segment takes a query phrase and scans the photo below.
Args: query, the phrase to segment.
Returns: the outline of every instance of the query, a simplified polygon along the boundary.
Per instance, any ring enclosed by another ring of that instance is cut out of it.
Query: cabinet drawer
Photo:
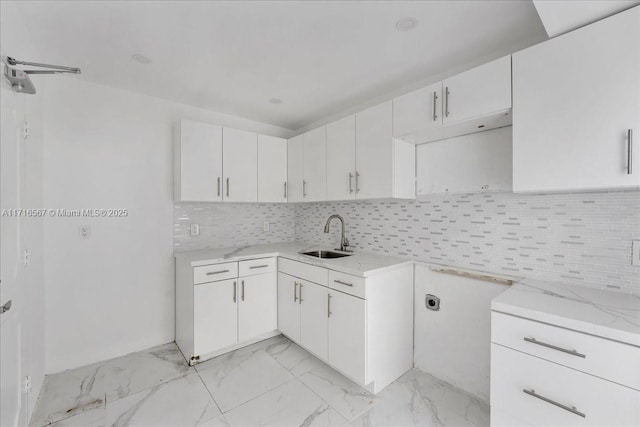
[[[366,293],[365,278],[330,270],[329,273],[329,287],[333,289],[365,299],[366,299]]]
[[[285,258],[279,258],[278,265],[278,270],[289,275],[300,278],[325,286],[327,286],[328,278],[328,270],[324,268],[311,265],[308,264],[290,260]]]
[[[238,269],[238,262],[231,262],[229,263],[225,263],[194,267],[193,272],[194,284],[198,284],[216,281],[229,279],[237,277]]]
[[[492,312],[492,342],[499,344],[615,382],[635,389],[640,390],[640,348],[633,346],[549,325],[496,312]]]
[[[252,275],[272,272],[276,271],[276,260],[275,256],[270,258],[263,258],[251,260],[244,261],[240,261],[238,267],[238,272],[239,277]]]
[[[516,351],[496,344],[491,344],[491,405],[512,416],[534,426],[634,426],[640,425],[640,392],[551,362]]]

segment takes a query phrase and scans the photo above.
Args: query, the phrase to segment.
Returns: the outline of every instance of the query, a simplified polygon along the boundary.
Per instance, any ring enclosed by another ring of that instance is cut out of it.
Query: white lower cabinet
[[[193,354],[197,355],[210,353],[222,348],[236,344],[238,336],[237,301],[237,278],[219,281],[193,285],[193,319],[194,329]]]
[[[176,343],[191,365],[239,347],[277,334],[277,278],[275,258],[265,258],[255,260],[194,266],[184,259],[176,259]]]
[[[355,276],[287,259],[280,258],[278,280],[278,327],[281,332],[343,374],[373,393],[377,393],[403,374],[413,366],[413,267],[410,263],[393,270],[367,277]]]
[[[365,340],[366,334],[366,300],[334,290],[330,290],[328,294],[328,335],[329,339],[328,346],[328,361],[338,369],[353,378],[362,384],[366,384],[366,344]]]

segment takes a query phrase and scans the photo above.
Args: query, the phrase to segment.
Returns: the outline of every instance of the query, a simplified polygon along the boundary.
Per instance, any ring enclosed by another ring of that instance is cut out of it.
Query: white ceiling
[[[3,11],[11,9],[25,22],[30,40],[37,48],[37,57],[25,57],[23,52],[2,52],[20,59],[82,67],[82,79],[260,121],[295,130],[336,114],[354,109],[374,99],[386,99],[447,75],[518,50],[546,39],[546,33],[531,1],[329,1],[325,2],[295,1],[216,2],[171,1],[57,1],[8,3],[2,0]],[[400,32],[395,29],[396,20],[405,17],[417,18],[418,26],[410,32]],[[154,61],[148,65],[137,64],[130,57],[135,53],[142,53]],[[284,100],[279,106],[268,102],[273,97]]]

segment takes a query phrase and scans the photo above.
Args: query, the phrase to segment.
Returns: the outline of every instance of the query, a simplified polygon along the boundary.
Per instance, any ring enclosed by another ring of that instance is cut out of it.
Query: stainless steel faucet
[[[336,218],[340,221],[341,225],[341,233],[340,248],[335,249],[346,252],[353,252],[348,249],[349,243],[348,239],[345,237],[344,232],[345,226],[343,217],[337,214],[332,214],[328,219],[325,225],[324,229],[324,233],[329,233],[331,220]]]

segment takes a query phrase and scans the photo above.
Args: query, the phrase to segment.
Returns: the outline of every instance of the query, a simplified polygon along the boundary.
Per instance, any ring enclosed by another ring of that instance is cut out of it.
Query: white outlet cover
[[[190,235],[193,237],[197,236],[201,233],[200,232],[199,224],[195,223],[194,224],[190,224]]]
[[[264,222],[263,225],[263,231],[268,232],[270,228],[270,223],[268,222]]]
[[[89,239],[91,232],[90,226],[86,225],[83,225],[79,226],[79,238],[82,239]]]

